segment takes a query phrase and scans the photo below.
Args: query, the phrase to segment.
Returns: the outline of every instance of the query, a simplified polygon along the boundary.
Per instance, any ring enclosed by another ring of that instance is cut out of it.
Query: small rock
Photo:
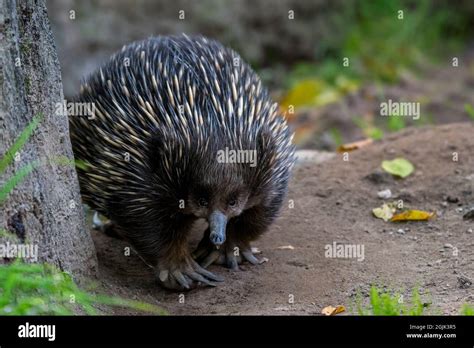
[[[405,235],[405,231],[402,229],[398,229],[397,232],[398,233],[403,235],[404,233]]]
[[[272,310],[279,311],[288,311],[291,309],[287,306],[280,306],[282,307],[277,307]]]
[[[463,219],[468,220],[474,220],[474,207],[470,207],[467,211],[463,216]],[[463,208],[459,208],[457,209],[461,209]],[[461,211],[462,213],[462,210]]]
[[[384,199],[388,199],[392,197],[392,194],[390,189],[384,189],[386,190],[379,191],[377,194],[378,198]]]
[[[453,245],[449,243],[446,243],[444,246],[444,248],[453,248]]]
[[[392,183],[394,180],[392,175],[380,169],[376,169],[374,172],[366,176],[365,178],[375,184],[383,184]]]
[[[444,201],[445,202],[443,202],[440,204],[444,207],[447,207],[448,205],[448,203]]]
[[[458,197],[448,196],[447,195],[446,201],[450,203],[457,203],[459,202],[459,198]]]
[[[456,207],[456,211],[459,213],[462,213],[463,212],[463,208],[461,207],[457,208]]]
[[[470,228],[465,232],[469,233],[473,233],[473,229],[471,228]]]
[[[472,285],[472,281],[468,278],[464,276],[461,275],[460,277],[459,275],[457,279],[458,281],[459,288],[463,289],[467,289],[468,288]]]

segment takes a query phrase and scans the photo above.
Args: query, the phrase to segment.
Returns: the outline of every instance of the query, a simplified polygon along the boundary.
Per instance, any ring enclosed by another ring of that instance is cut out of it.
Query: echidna
[[[284,199],[294,158],[291,132],[257,75],[233,50],[207,38],[182,36],[155,37],[127,45],[84,82],[75,101],[95,105],[95,118],[69,117],[74,156],[86,165],[78,170],[83,201],[112,221],[114,229],[130,241],[142,256],[154,264],[158,280],[167,288],[186,289],[201,283],[212,285],[223,279],[204,269],[215,261],[236,270],[243,259],[257,265],[260,261],[253,255],[249,243],[263,233],[276,217]],[[209,226],[195,253],[191,254],[187,238],[193,223],[200,218],[207,219]]]

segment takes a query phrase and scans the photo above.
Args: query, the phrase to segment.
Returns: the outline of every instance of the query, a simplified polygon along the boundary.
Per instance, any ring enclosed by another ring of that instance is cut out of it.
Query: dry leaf
[[[285,246],[281,246],[276,249],[285,250],[294,250],[295,248],[291,245],[283,245]]]
[[[435,213],[433,211],[432,213],[424,211],[416,210],[408,210],[401,213],[397,214],[392,217],[390,221],[394,222],[397,221],[424,221],[428,220],[433,217]]]
[[[332,316],[340,313],[345,312],[345,308],[343,305],[339,305],[335,307],[331,306],[328,306],[322,309],[321,313],[328,316]]]
[[[359,149],[372,143],[373,143],[373,139],[369,138],[362,140],[346,144],[340,145],[337,149],[338,152],[347,152]]]

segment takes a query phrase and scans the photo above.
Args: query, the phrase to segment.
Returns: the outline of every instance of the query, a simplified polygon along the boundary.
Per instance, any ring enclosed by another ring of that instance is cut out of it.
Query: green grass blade
[[[33,162],[23,167],[11,178],[0,188],[0,205],[4,202],[10,193],[15,187],[18,184],[25,179],[26,176],[31,173],[34,169],[40,165],[40,161],[33,161]]]
[[[4,172],[6,168],[13,160],[15,155],[24,145],[28,140],[43,118],[43,113],[39,113],[34,116],[32,120],[24,130],[23,130],[18,138],[7,151],[4,157],[0,161],[0,174]]]

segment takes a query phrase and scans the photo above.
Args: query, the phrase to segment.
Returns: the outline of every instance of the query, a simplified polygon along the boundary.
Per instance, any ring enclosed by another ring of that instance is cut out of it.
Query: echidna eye
[[[231,199],[228,203],[230,207],[234,207],[237,203],[238,202],[234,199]]]
[[[205,198],[201,198],[198,200],[198,204],[203,207],[206,207],[208,204],[207,200]]]

